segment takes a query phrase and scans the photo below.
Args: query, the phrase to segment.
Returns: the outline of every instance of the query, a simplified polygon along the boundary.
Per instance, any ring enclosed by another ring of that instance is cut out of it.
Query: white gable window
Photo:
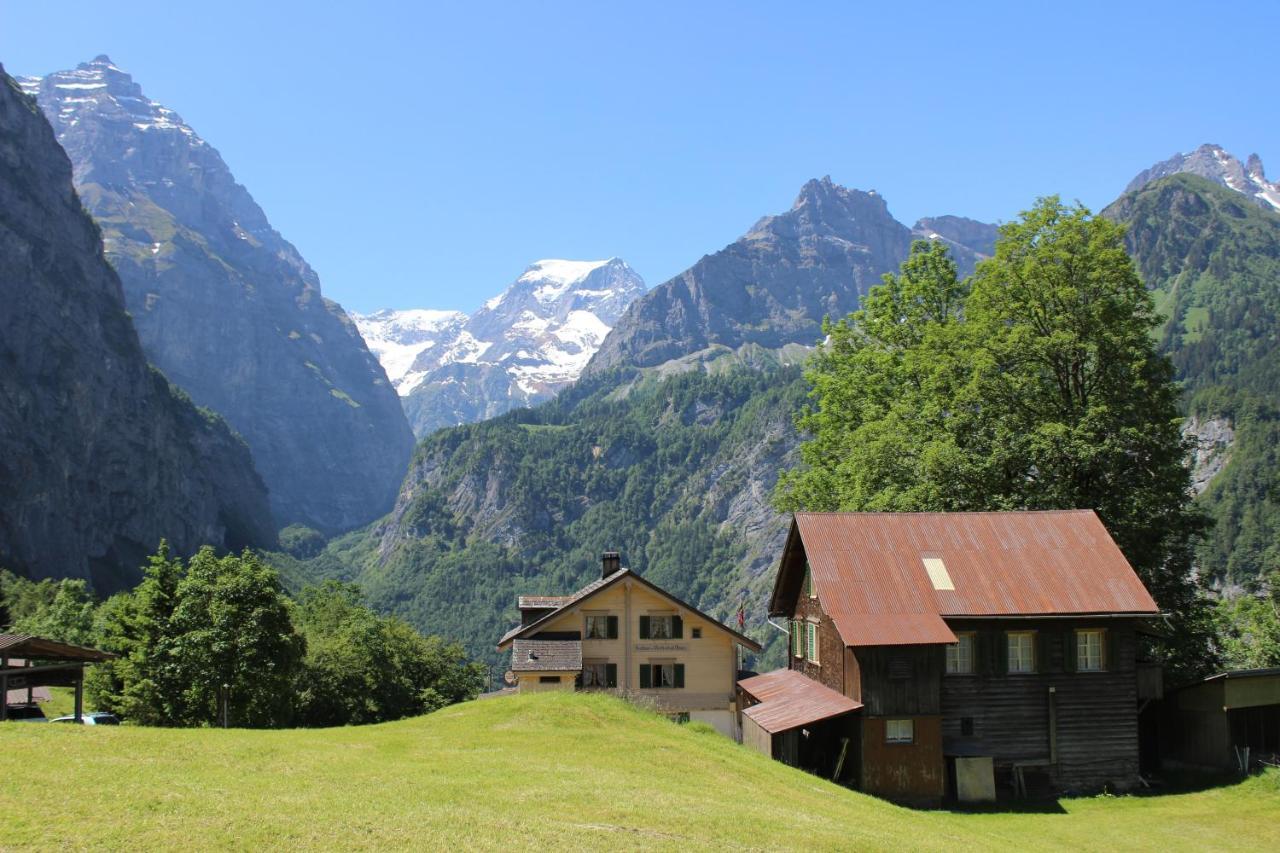
[[[1077,654],[1077,671],[1092,672],[1104,671],[1104,631],[1097,629],[1091,630],[1080,630],[1076,632]]]
[[[1008,632],[1007,637],[1007,672],[1012,673],[1032,673],[1036,672],[1034,648],[1035,632]]]
[[[974,673],[973,661],[974,633],[957,633],[957,643],[946,645],[946,674],[970,674]]]

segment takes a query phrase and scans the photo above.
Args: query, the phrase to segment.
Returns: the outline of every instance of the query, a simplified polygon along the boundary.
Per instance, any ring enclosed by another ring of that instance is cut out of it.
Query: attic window
[[[954,585],[942,559],[925,557],[922,561],[935,590],[942,590],[955,591]]]

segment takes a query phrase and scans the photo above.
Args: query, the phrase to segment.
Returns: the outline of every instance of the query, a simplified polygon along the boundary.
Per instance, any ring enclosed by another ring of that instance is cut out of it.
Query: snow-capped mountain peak
[[[1158,179],[1177,173],[1191,173],[1211,180],[1249,197],[1262,206],[1280,210],[1280,184],[1267,181],[1261,159],[1254,153],[1244,163],[1217,144],[1203,144],[1190,153],[1180,153],[1145,170],[1131,181],[1125,192],[1133,192]]]
[[[352,317],[403,399],[416,432],[420,435],[440,427],[490,417],[517,406],[530,405],[549,398],[576,379],[622,313],[646,289],[643,280],[622,259],[614,258],[596,261],[545,259],[530,264],[514,282],[468,317],[455,312],[411,311],[383,311]]]

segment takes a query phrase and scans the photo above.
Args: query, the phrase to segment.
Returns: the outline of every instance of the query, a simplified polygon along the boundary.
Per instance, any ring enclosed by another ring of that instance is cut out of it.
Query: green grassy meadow
[[[682,727],[611,697],[580,694],[539,694],[474,701],[400,723],[324,730],[256,731],[188,730],[0,724],[2,848],[415,848],[618,848],[1015,849],[1280,849],[1280,772],[1196,793],[1062,800],[1056,813],[965,813],[912,811],[842,788],[768,760],[697,724]]]

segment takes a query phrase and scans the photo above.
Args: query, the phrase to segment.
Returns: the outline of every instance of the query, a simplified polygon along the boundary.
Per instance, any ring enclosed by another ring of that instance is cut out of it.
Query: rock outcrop
[[[244,443],[216,415],[198,409],[147,362],[126,309],[119,278],[104,258],[100,233],[72,187],[72,167],[37,105],[0,69],[0,339],[0,565],[34,577],[85,577],[103,594],[135,583],[143,560],[166,537],[179,552],[189,553],[205,543],[227,549],[274,544],[274,529],[265,489]]]
[[[411,454],[413,438],[393,388],[341,306],[322,297],[318,277],[294,248],[275,231],[245,188],[238,184],[218,153],[172,110],[147,98],[132,78],[103,55],[75,69],[20,81],[27,92],[36,96],[74,166],[76,186],[85,205],[102,227],[107,256],[120,275],[127,305],[148,358],[199,404],[220,413],[249,444],[280,524],[301,523],[330,533],[371,522],[390,508]]]

